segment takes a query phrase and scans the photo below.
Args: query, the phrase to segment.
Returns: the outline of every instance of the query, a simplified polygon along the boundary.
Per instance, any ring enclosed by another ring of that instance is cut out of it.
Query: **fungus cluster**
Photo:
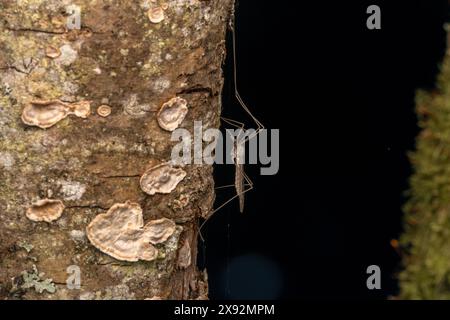
[[[176,226],[174,222],[165,218],[151,221],[144,226],[142,211],[141,207],[135,203],[127,202],[123,204],[116,204],[109,209],[107,213],[96,216],[86,229],[86,234],[91,243],[98,249],[116,259],[123,261],[136,262],[140,260],[149,261],[155,260],[158,255],[158,249],[153,246],[164,242],[176,231]]]
[[[88,225],[85,232],[78,230],[71,230],[70,235],[75,241],[82,241],[85,234],[94,247],[118,260],[131,262],[144,261],[154,261],[158,256],[158,249],[154,246],[165,242],[176,232],[176,224],[172,220],[165,218],[153,220],[144,225],[143,211],[138,203],[129,202],[115,204],[105,213],[97,215]],[[91,101],[83,101],[70,103],[59,100],[33,100],[24,107],[21,117],[24,124],[44,129],[48,129],[67,117],[71,115],[81,118],[87,118],[91,113]],[[164,194],[170,194],[187,175],[185,171],[168,163],[163,163],[147,170],[140,179],[140,187],[147,195]],[[157,115],[158,124],[164,130],[171,132],[175,130],[182,124],[188,113],[188,102],[183,98],[175,97],[162,105]],[[33,203],[26,211],[27,218],[33,221],[53,222],[62,216],[65,207],[61,200],[44,199]],[[49,58],[64,65],[70,65],[76,58],[78,53],[68,45],[60,47],[49,46],[45,48],[45,55]],[[169,6],[165,3],[160,5],[154,5],[147,13],[150,23],[159,24],[166,18],[166,11]],[[178,264],[181,268],[187,268],[191,263],[191,250],[189,242],[185,241],[179,253]],[[103,104],[98,107],[96,111],[99,116],[108,117],[112,111],[110,106]],[[126,55],[129,53],[123,50],[122,54]]]
[[[58,100],[46,101],[36,100],[33,101],[25,107],[22,113],[22,121],[29,126],[35,126],[46,129],[51,127],[68,116],[73,114],[74,115],[81,118],[87,118],[90,113],[90,102],[84,101],[69,104]]]
[[[58,200],[43,199],[38,201],[34,203],[27,209],[26,214],[27,218],[31,220],[36,222],[40,222],[44,221],[47,222],[51,222],[56,220],[61,217],[65,207],[62,201]]]
[[[171,132],[178,128],[184,120],[188,112],[187,102],[184,98],[176,97],[163,104],[157,116],[158,122],[161,128],[167,131]]]
[[[163,194],[168,194],[172,192],[177,186],[186,176],[186,172],[180,168],[176,168],[167,163],[164,163],[153,167],[147,170],[141,178],[140,183],[141,189],[146,193],[150,195],[154,195],[158,193]]]

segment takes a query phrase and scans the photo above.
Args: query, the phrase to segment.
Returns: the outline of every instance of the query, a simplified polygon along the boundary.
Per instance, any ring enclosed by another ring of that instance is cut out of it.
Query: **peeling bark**
[[[153,24],[146,15],[151,6],[162,5],[159,1],[69,0],[0,0],[0,299],[147,299],[157,297],[165,299],[202,299],[207,297],[207,280],[204,272],[200,272],[196,265],[198,229],[198,220],[211,212],[214,200],[214,184],[211,166],[186,166],[187,177],[169,194],[146,195],[140,188],[139,179],[148,167],[169,161],[174,143],[170,141],[171,133],[160,129],[156,114],[164,103],[177,96],[188,101],[189,111],[181,127],[194,131],[194,121],[202,121],[205,129],[220,127],[222,77],[222,65],[225,53],[225,32],[234,0],[167,0],[168,7],[163,22]],[[85,236],[86,226],[99,214],[104,213],[115,203],[136,202],[142,207],[145,222],[165,217],[177,222],[177,231],[159,248],[160,254],[156,261],[128,263],[116,260],[96,249]],[[25,106],[36,100],[60,100],[66,103],[89,101],[92,113],[85,119],[69,115],[49,129],[27,126],[20,119]],[[61,218],[51,223],[30,221],[26,216],[26,210],[32,203],[45,198],[62,200],[66,207]],[[81,9],[81,30],[68,30],[66,7],[76,3]],[[74,265],[81,269],[81,288],[73,291],[66,287],[67,268]],[[111,107],[112,114],[103,118],[96,113],[97,108],[105,104]],[[191,263],[179,265],[179,250],[186,258],[186,247],[191,249]],[[61,55],[53,59],[45,55],[48,47],[60,48]],[[53,294],[48,279],[55,288]]]

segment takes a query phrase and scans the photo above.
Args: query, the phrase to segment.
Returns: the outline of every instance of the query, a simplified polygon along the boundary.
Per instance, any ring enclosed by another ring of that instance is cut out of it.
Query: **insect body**
[[[234,8],[234,3],[233,5],[229,26],[232,36],[233,75],[234,85],[234,95],[240,105],[243,109],[251,118],[257,127],[254,132],[243,139],[239,137],[233,137],[234,141],[233,152],[232,156],[235,167],[235,174],[234,185],[232,185],[217,187],[216,190],[230,187],[234,187],[236,191],[236,195],[221,205],[212,212],[210,216],[211,216],[228,204],[238,198],[239,200],[240,213],[244,211],[245,203],[245,194],[253,189],[254,186],[251,180],[245,172],[243,155],[245,148],[245,144],[252,139],[256,138],[260,131],[266,127],[254,116],[240,95],[238,88],[237,64],[236,35]],[[244,123],[229,118],[221,117],[222,121],[238,129],[244,130]],[[205,221],[200,228],[204,225]]]
[[[233,63],[234,87],[234,93],[237,100],[243,109],[253,120],[257,127],[256,131],[244,139],[240,139],[239,137],[234,137],[234,153],[233,157],[235,165],[235,188],[239,199],[240,211],[244,212],[245,194],[253,189],[253,183],[249,177],[245,174],[244,167],[245,159],[241,159],[244,152],[246,142],[257,137],[260,131],[264,129],[264,125],[254,116],[242,98],[239,92],[238,87],[237,64],[237,60],[235,20],[235,8],[233,4],[230,22],[230,28],[232,35]],[[242,130],[244,129],[244,123],[235,120],[222,117],[223,121],[233,126]]]
[[[240,212],[243,213],[244,211],[245,200],[244,185],[244,174],[245,176],[244,167],[239,155],[240,151],[239,148],[240,148],[237,141],[235,141],[235,144],[233,150],[234,154],[235,170],[235,185],[236,191],[239,197],[239,204]]]

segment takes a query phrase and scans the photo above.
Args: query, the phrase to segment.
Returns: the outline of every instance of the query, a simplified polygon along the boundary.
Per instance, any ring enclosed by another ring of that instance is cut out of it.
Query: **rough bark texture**
[[[450,155],[450,52],[448,48],[442,64],[436,90],[432,92],[418,91],[416,99],[416,107],[422,132],[417,139],[417,150],[410,156],[415,172],[411,179],[410,199],[405,207],[405,233],[402,238],[402,247],[407,251],[404,260],[405,269],[400,275],[401,297],[407,299],[450,299]]]
[[[147,12],[151,6],[162,5],[162,1],[71,0],[0,0],[0,299],[142,299],[156,297],[172,299],[193,299],[207,297],[207,280],[205,274],[197,270],[196,259],[198,218],[208,216],[214,202],[214,185],[211,166],[185,166],[187,176],[171,194],[150,196],[141,191],[138,179],[149,166],[170,160],[172,145],[171,134],[158,127],[156,115],[162,104],[176,96],[186,99],[189,104],[189,113],[182,126],[193,133],[194,120],[202,120],[205,128],[218,127],[220,122],[222,78],[222,64],[225,52],[225,34],[233,0],[167,0],[166,18],[159,24],[150,23]],[[120,262],[99,251],[86,239],[85,228],[96,215],[104,212],[115,203],[136,202],[144,209],[144,221],[165,217],[177,222],[177,231],[167,242],[159,246],[160,257],[154,262]],[[69,102],[91,101],[92,113],[86,120],[71,115],[47,130],[26,126],[21,120],[22,110],[31,100],[47,100],[58,99]],[[60,199],[67,206],[61,218],[51,223],[30,221],[24,213],[33,201],[44,198]],[[69,30],[65,28],[67,16],[65,8],[72,3],[81,7],[82,30]],[[67,267],[75,264],[81,268],[81,290],[70,290],[66,287]],[[94,112],[102,104],[110,105],[113,113],[105,119]],[[62,55],[54,60],[46,56],[45,51],[49,46],[62,49]],[[189,266],[179,262],[189,251],[193,260]]]

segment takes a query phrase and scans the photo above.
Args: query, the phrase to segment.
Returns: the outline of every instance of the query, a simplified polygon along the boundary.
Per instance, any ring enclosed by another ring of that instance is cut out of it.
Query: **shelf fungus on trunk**
[[[141,178],[140,183],[141,189],[146,193],[150,195],[154,195],[158,193],[163,194],[170,194],[186,176],[186,173],[183,169],[174,167],[167,163],[164,163],[153,167],[147,170]]]
[[[86,119],[90,114],[91,112],[91,102],[89,101],[81,101],[70,104],[69,105],[69,115],[72,114],[80,118]]]
[[[165,18],[164,8],[157,6],[159,7],[155,7],[148,10],[147,14],[149,19],[152,23],[157,24],[163,21]]]
[[[97,110],[97,114],[102,117],[107,117],[111,114],[112,110],[110,106],[106,105],[100,105]]]
[[[174,233],[176,229],[176,225],[173,221],[166,218],[151,221],[144,227],[143,214],[140,204],[129,202],[122,204],[116,204],[109,209],[107,213],[96,216],[86,228],[86,233],[88,238],[93,245],[101,251],[118,260],[124,261],[135,262],[140,260],[149,261],[155,260],[158,256],[158,249],[153,246],[167,241]]]
[[[90,101],[84,101],[73,103],[66,103],[59,100],[46,101],[36,100],[31,102],[24,109],[22,113],[22,121],[29,126],[35,126],[46,129],[51,127],[68,116],[73,114],[74,115],[81,118],[87,118],[90,113]]]
[[[157,116],[158,122],[161,128],[167,131],[171,132],[177,129],[181,124],[184,120],[188,112],[187,102],[184,98],[176,97],[163,104]]]
[[[45,51],[46,56],[52,59],[55,59],[61,56],[61,50],[58,48],[51,46],[50,46],[46,48]]]
[[[27,209],[26,214],[27,218],[33,221],[38,222],[51,222],[56,220],[60,218],[65,208],[63,202],[59,200],[44,199],[38,201],[34,203]]]

